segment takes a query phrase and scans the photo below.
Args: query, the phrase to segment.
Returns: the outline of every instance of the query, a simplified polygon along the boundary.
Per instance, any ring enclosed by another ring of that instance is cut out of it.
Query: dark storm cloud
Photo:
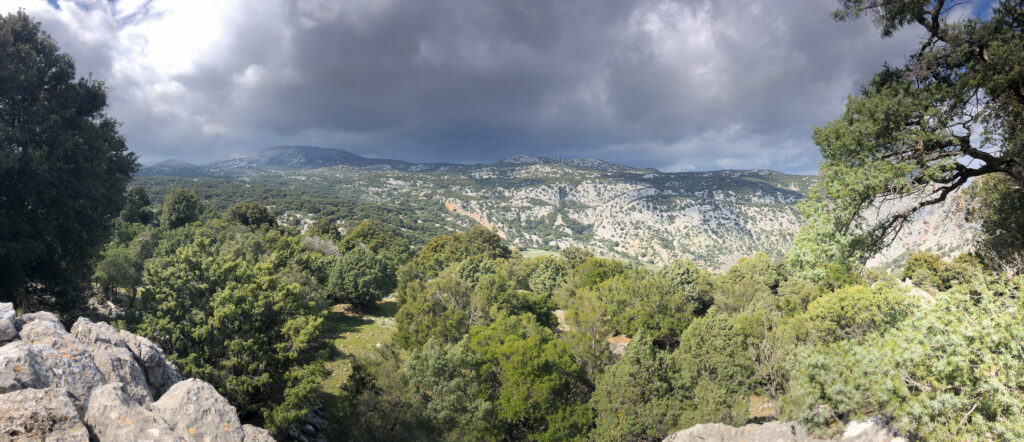
[[[80,65],[108,79],[113,91],[111,114],[124,122],[123,133],[147,163],[171,157],[203,162],[235,152],[282,143],[311,144],[342,148],[367,155],[431,161],[490,162],[515,154],[590,157],[669,170],[759,167],[795,172],[812,172],[819,157],[809,138],[811,127],[839,116],[845,98],[886,61],[899,62],[915,47],[916,36],[909,32],[882,41],[869,23],[833,23],[828,16],[836,4],[823,0],[651,1],[366,0],[342,2],[324,1],[216,3],[160,2],[62,4],[60,12],[28,7]]]

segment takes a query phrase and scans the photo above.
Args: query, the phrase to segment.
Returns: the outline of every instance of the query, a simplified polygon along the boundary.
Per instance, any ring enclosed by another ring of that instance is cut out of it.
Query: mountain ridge
[[[637,167],[594,158],[561,158],[530,155],[515,155],[490,163],[413,162],[402,160],[367,157],[341,149],[299,145],[279,145],[231,155],[225,158],[200,165],[176,159],[169,159],[153,165],[142,167],[138,173],[143,176],[158,175],[170,170],[177,173],[185,169],[192,169],[193,174],[203,172],[214,176],[237,169],[277,168],[288,169],[315,169],[327,167],[346,166],[363,168],[388,167],[396,170],[415,171],[430,171],[455,168],[492,167],[519,167],[537,165],[560,165],[611,172],[645,171],[651,173],[702,173],[698,172],[664,172],[654,168]]]

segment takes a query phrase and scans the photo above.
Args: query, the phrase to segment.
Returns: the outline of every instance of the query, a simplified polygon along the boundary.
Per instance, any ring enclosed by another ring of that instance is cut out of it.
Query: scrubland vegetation
[[[833,265],[817,280],[801,277],[787,264],[760,254],[742,260],[723,274],[710,273],[683,259],[655,271],[570,247],[559,254],[527,258],[509,249],[495,233],[480,227],[415,244],[388,227],[367,222],[344,234],[245,221],[268,216],[245,201],[220,214],[201,206],[195,214],[167,213],[190,208],[178,202],[187,191],[170,193],[151,218],[185,220],[180,227],[132,222],[131,210],[123,211],[95,273],[97,295],[125,309],[118,325],[149,337],[164,348],[185,374],[208,380],[239,407],[240,415],[284,434],[312,408],[325,407],[331,414],[331,437],[352,440],[570,440],[659,440],[674,431],[703,422],[747,423],[752,401],[769,401],[778,418],[797,420],[822,435],[837,431],[849,420],[883,415],[900,431],[930,438],[978,436],[1021,437],[1021,375],[1020,277],[1012,278],[969,254],[949,263],[929,254],[915,254],[901,272],[855,271]],[[611,337],[631,341],[622,356],[611,353]]]

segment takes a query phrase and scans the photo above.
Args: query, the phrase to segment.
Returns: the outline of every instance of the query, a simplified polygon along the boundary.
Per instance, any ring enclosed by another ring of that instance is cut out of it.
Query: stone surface
[[[145,338],[82,318],[75,322],[70,334],[55,315],[47,312],[36,312],[17,317],[7,313],[7,306],[0,303],[0,323],[10,323],[17,332],[12,339],[0,342],[0,441],[167,441],[183,440],[230,441],[274,441],[269,432],[257,427],[241,424],[235,408],[208,383],[193,379],[183,382],[176,368],[167,361],[161,349]],[[153,402],[153,393],[161,400]]]
[[[16,441],[80,441],[85,442],[89,440],[89,432],[82,422],[67,391],[63,389],[47,388],[49,389],[26,389],[0,395],[0,439]]]
[[[30,347],[21,341],[12,341],[0,347],[0,393],[6,393],[27,388],[46,388],[47,380]]]
[[[243,424],[243,431],[244,435],[243,442],[271,442],[275,441],[268,430],[248,424]]]
[[[128,347],[143,370],[153,397],[158,399],[172,386],[182,380],[177,368],[167,360],[162,350],[146,338],[132,334],[123,330],[118,333]]]
[[[846,442],[902,442],[906,440],[893,434],[879,420],[874,418],[864,422],[850,422],[841,436],[837,438],[827,439],[819,439],[811,436],[798,423],[773,421],[762,424],[751,424],[740,427],[734,427],[722,424],[700,424],[670,435],[662,442],[730,442],[734,441],[767,442],[839,441]]]
[[[106,383],[105,377],[94,362],[92,353],[79,341],[67,332],[53,314],[36,314],[23,315],[24,323],[20,331],[20,340],[29,346],[45,383],[41,386],[65,388],[71,395],[80,411],[83,410],[89,399],[90,392],[98,386]]]
[[[25,323],[36,321],[44,321],[53,324],[61,330],[66,331],[58,318],[52,313],[44,311],[28,313],[21,316],[16,322],[17,328],[20,330]]]
[[[210,441],[242,441],[244,433],[235,408],[209,384],[197,379],[188,379],[174,385],[158,400],[152,404],[151,408],[158,415],[164,418],[177,434],[188,435],[189,440]]]
[[[100,386],[93,391],[89,401],[84,420],[95,436],[101,441],[185,441],[184,434],[177,434],[167,422],[159,416],[133,400],[124,390],[121,383],[111,383]]]
[[[146,404],[152,401],[152,397],[145,374],[125,342],[116,329],[105,323],[95,323],[84,317],[78,319],[72,328],[72,334],[89,349],[98,368],[104,375],[107,383],[119,382],[123,384],[125,390],[137,403]]]
[[[16,318],[16,314],[12,303],[0,303],[0,343],[11,340],[17,337]]]

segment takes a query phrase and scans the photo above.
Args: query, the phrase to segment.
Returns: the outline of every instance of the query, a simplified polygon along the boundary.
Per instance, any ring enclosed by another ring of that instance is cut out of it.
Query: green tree
[[[596,415],[594,431],[589,435],[591,440],[602,441],[659,441],[678,429],[681,416],[689,405],[688,392],[680,388],[675,360],[666,352],[657,348],[649,338],[641,336],[630,344],[624,356],[611,366],[598,377],[595,390],[589,402]]]
[[[470,304],[474,289],[451,270],[447,270],[426,283],[416,279],[408,284],[406,299],[401,305],[395,317],[396,325],[395,341],[404,348],[411,349],[422,347],[430,338],[435,338],[444,343],[458,342],[469,330],[471,309]]]
[[[1020,440],[1024,437],[1024,403],[1020,399],[1024,393],[1024,366],[1019,362],[1024,346],[1020,338],[1024,330],[1019,314],[1021,308],[1020,279],[1013,283],[980,278],[968,286],[958,286],[937,299],[935,304],[918,309],[908,318],[893,328],[862,341],[845,341],[837,344],[808,347],[796,357],[790,389],[783,403],[783,418],[797,420],[812,430],[823,433],[839,433],[847,421],[879,415],[888,416],[896,430],[924,440]]]
[[[589,378],[594,379],[601,370],[611,363],[613,357],[606,339],[613,334],[614,329],[607,312],[608,307],[594,290],[582,289],[571,301],[569,308],[565,313],[565,318],[568,328],[564,335],[578,364],[582,367]]]
[[[767,254],[760,252],[749,258],[743,258],[718,279],[718,283],[714,295],[714,303],[722,312],[735,313],[741,311],[756,300],[766,300],[771,298],[775,293],[783,278],[783,272],[781,266],[775,264]]]
[[[437,340],[430,340],[421,350],[413,352],[406,366],[409,388],[414,396],[413,402],[421,405],[425,415],[444,433],[444,438],[448,440],[500,440],[504,427],[496,417],[497,411],[490,392],[477,371],[482,362],[477,354],[467,348],[465,344],[446,345]]]
[[[624,273],[608,280],[593,289],[605,305],[613,327],[618,333],[633,336],[643,334],[663,345],[671,345],[675,343],[694,317],[694,312],[697,307],[685,290],[678,288],[666,280],[643,268]]]
[[[512,251],[502,243],[502,238],[492,231],[476,224],[469,231],[435,237],[422,247],[415,257],[398,271],[399,285],[397,293],[399,303],[405,302],[406,294],[406,285],[410,282],[417,280],[424,281],[433,278],[450,265],[471,258],[479,260],[500,259],[512,258]]]
[[[588,259],[593,258],[594,254],[589,250],[576,246],[572,246],[560,250],[559,254],[568,264],[572,268],[576,268]]]
[[[883,330],[896,324],[908,316],[912,310],[913,305],[908,295],[896,289],[880,284],[874,287],[852,286],[823,295],[809,304],[806,315],[811,328],[810,332],[815,339],[827,342],[846,339],[860,339],[871,333]]]
[[[934,254],[926,253],[916,253],[909,258],[903,270],[902,278],[912,280],[919,286],[933,288],[944,291],[952,288],[955,284],[969,282],[980,276],[981,270],[979,265],[967,255],[962,255],[952,262],[944,261]]]
[[[557,318],[554,314],[555,306],[550,297],[542,294],[525,291],[515,290],[509,281],[497,273],[492,273],[481,277],[475,286],[471,301],[474,309],[479,309],[480,313],[475,315],[486,319],[471,318],[471,324],[483,324],[488,323],[502,316],[528,313],[533,314],[538,323],[549,328],[557,327]]]
[[[133,306],[137,288],[142,282],[142,271],[143,263],[137,252],[128,246],[118,246],[114,245],[107,248],[103,253],[96,267],[93,279],[98,285],[101,293],[111,300],[115,299],[118,290],[123,290],[128,294],[129,307]]]
[[[124,207],[120,213],[120,217],[124,222],[132,223],[151,224],[154,220],[154,215],[150,207],[152,203],[145,189],[140,186],[133,186],[127,193]]]
[[[321,218],[311,224],[306,233],[309,235],[321,237],[331,241],[340,241],[342,237],[339,231],[336,223],[329,219]]]
[[[279,436],[298,423],[308,412],[325,374],[322,362],[326,348],[322,333],[324,314],[320,305],[305,296],[299,284],[284,284],[274,273],[274,253],[260,254],[253,262],[243,258],[226,258],[222,253],[225,235],[210,236],[208,232],[195,232],[197,226],[187,226],[177,230],[183,237],[183,244],[146,262],[144,272],[144,289],[139,293],[139,307],[130,313],[127,323],[130,329],[150,339],[164,350],[185,376],[196,377],[211,383],[237,408],[243,420],[262,424]]]
[[[504,437],[513,440],[539,440],[558,441],[570,439],[587,431],[592,423],[592,415],[586,404],[592,387],[572,357],[566,344],[557,338],[551,330],[538,324],[530,314],[501,318],[486,327],[474,325],[465,343],[469,350],[476,354],[481,362],[477,371],[496,408],[495,418],[504,426]]]
[[[92,263],[108,239],[112,220],[122,208],[128,183],[137,167],[136,156],[127,150],[124,139],[117,131],[117,122],[104,113],[107,106],[107,93],[103,83],[91,78],[76,78],[75,64],[69,55],[60,52],[52,38],[40,29],[40,24],[20,11],[0,17],[0,299],[15,302],[18,308],[29,310],[45,307],[67,310],[80,299],[72,295],[92,275]]]
[[[552,294],[555,289],[564,283],[568,272],[568,262],[560,257],[548,256],[542,256],[529,260],[529,265],[531,269],[528,281],[530,289],[535,292],[547,294]]]
[[[397,287],[397,282],[394,272],[389,265],[377,257],[374,253],[363,247],[356,247],[343,255],[338,261],[331,274],[327,288],[336,302],[350,303],[358,308],[364,308],[372,306],[392,292]]]
[[[1021,31],[1024,13],[1018,2],[1004,1],[995,4],[988,19],[974,17],[963,20],[949,18],[961,3],[942,0],[843,0],[835,16],[839,21],[871,16],[885,38],[907,25],[917,25],[925,38],[903,67],[886,66],[856,95],[848,98],[844,115],[812,133],[825,161],[821,166],[821,179],[800,206],[807,223],[797,236],[788,260],[799,270],[814,274],[828,261],[858,267],[874,252],[891,241],[913,214],[925,207],[943,202],[975,177],[1000,179],[1009,185],[990,187],[993,198],[1009,193],[1019,200],[1024,179],[1024,53],[1024,35]],[[890,215],[876,217],[873,209],[881,202],[889,202]]]
[[[196,221],[198,221],[203,209],[200,198],[196,189],[187,189],[178,187],[172,190],[164,199],[161,211],[160,224],[168,228],[174,229]]]
[[[681,419],[682,428],[705,422],[719,422],[734,425],[743,424],[747,418],[747,399],[751,391],[754,369],[742,335],[728,316],[718,313],[714,309],[706,316],[693,320],[679,339],[679,346],[673,355],[680,370],[681,387],[692,394],[692,402]]]
[[[709,272],[698,268],[692,260],[684,259],[678,259],[659,270],[657,274],[674,285],[680,290],[684,291],[689,299],[695,306],[695,313],[699,315],[704,313],[714,302],[713,293],[713,275]]]
[[[411,252],[411,247],[408,241],[396,232],[386,228],[377,223],[369,221],[364,221],[348,232],[341,240],[339,244],[342,250],[349,250],[359,247],[365,247],[387,261],[396,269],[410,258]]]
[[[968,198],[973,202],[968,207],[968,217],[980,223],[981,227],[980,249],[985,259],[990,266],[1011,276],[1024,274],[1024,232],[1024,192],[1019,191],[1021,186],[1011,178],[999,175],[991,175],[979,178],[969,189]]]
[[[254,229],[265,226],[272,226],[276,225],[276,221],[265,205],[254,201],[249,201],[236,204],[229,209],[227,215],[227,219],[241,224]]]

